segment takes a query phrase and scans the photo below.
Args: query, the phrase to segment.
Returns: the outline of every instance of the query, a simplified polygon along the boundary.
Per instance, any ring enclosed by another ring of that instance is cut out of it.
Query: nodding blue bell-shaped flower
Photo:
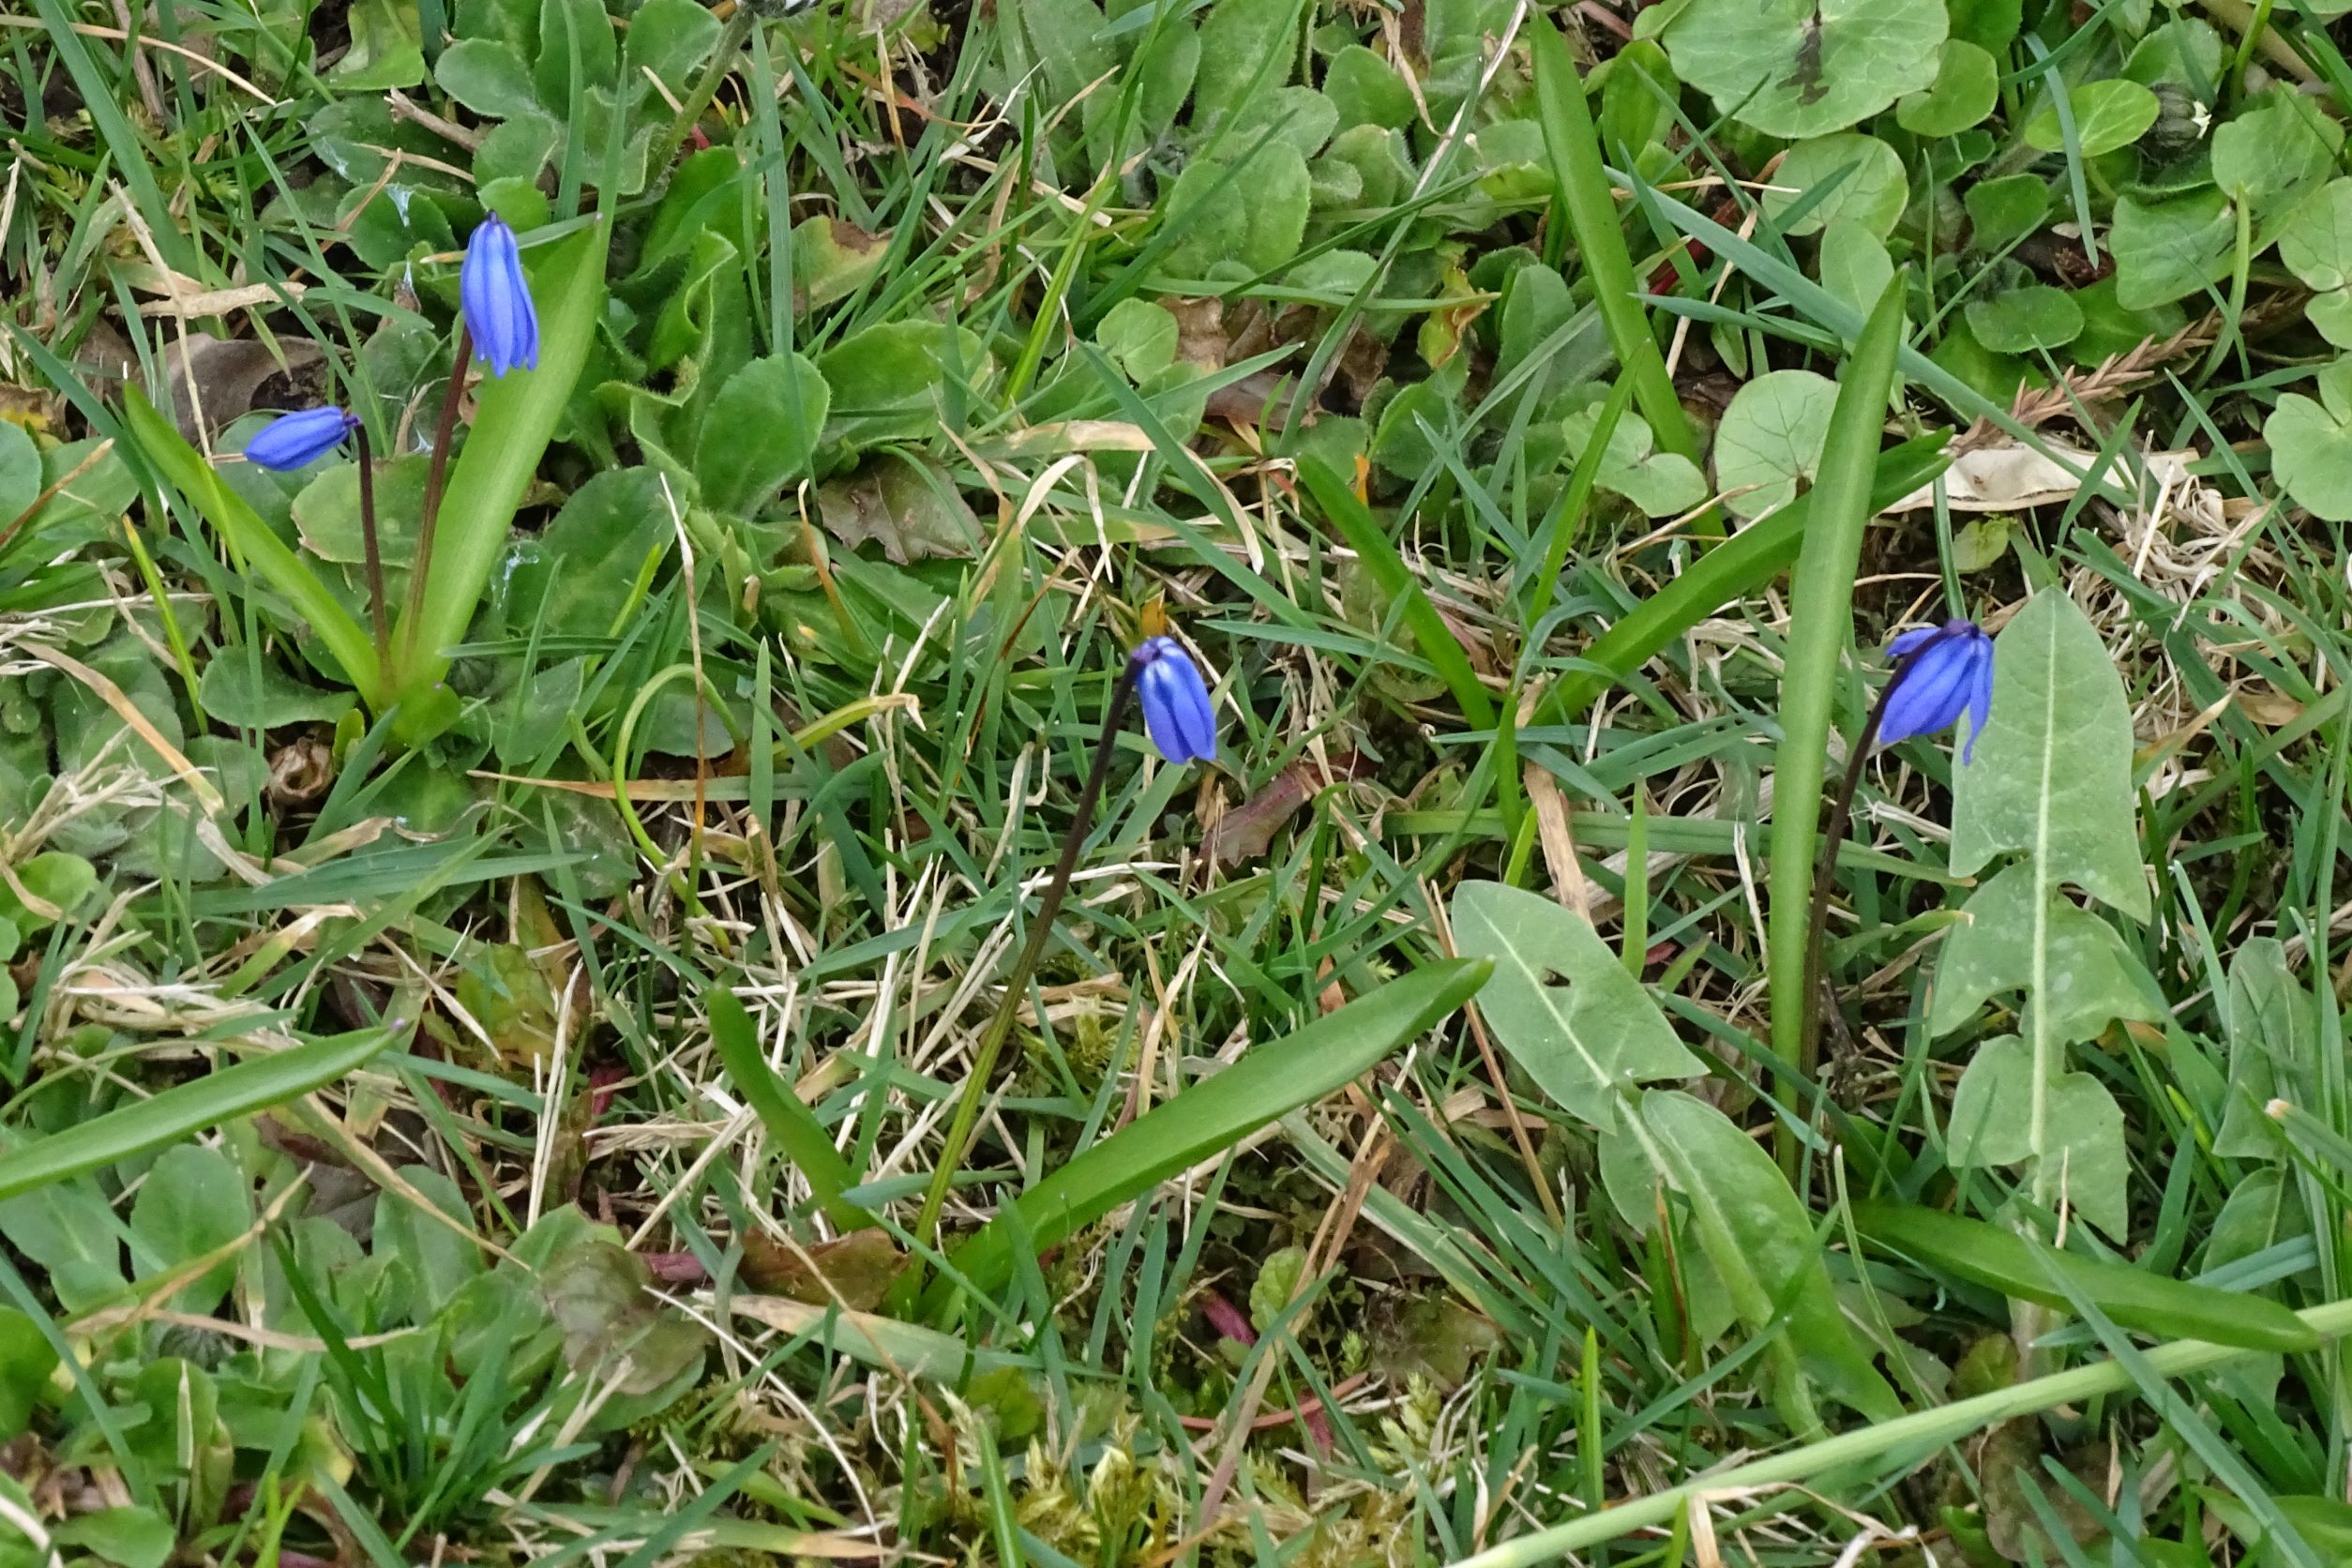
[[[1892,683],[1886,697],[1878,734],[1879,743],[1890,745],[1913,736],[1940,731],[1966,716],[1969,724],[1961,748],[1964,766],[1972,760],[1973,745],[1988,721],[1993,694],[1994,647],[1992,639],[1973,622],[1956,618],[1937,626],[1917,628],[1900,635],[1888,645],[1887,654],[1897,662]]]
[[[283,472],[303,469],[338,447],[358,423],[357,419],[339,407],[324,406],[284,415],[262,428],[247,444],[244,454],[248,460],[265,469]]]
[[[536,369],[539,337],[535,309],[520,263],[515,232],[493,211],[472,233],[460,268],[460,303],[476,354],[497,378],[517,368]]]
[[[1214,760],[1216,750],[1216,727],[1209,692],[1197,667],[1180,644],[1168,636],[1152,636],[1136,648],[1131,657],[1150,737],[1162,755],[1174,763]]]

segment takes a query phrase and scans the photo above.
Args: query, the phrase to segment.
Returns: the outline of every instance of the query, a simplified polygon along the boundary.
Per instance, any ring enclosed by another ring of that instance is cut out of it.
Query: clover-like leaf
[[[1801,481],[1810,480],[1817,467],[1836,397],[1836,384],[1809,369],[1770,371],[1744,384],[1730,400],[1716,431],[1714,458],[1718,486],[1727,493],[1726,503],[1739,517],[1756,518],[1790,503]]]
[[[1601,460],[1596,481],[1599,487],[1629,500],[1648,517],[1673,517],[1701,504],[1707,493],[1705,478],[1695,463],[1678,454],[1654,451],[1654,436],[1639,415],[1628,413],[1621,417]],[[1567,416],[1563,430],[1567,454],[1572,462],[1582,455],[1598,422],[1598,408],[1589,408]]]
[[[2308,287],[2319,293],[2343,289],[2352,281],[2352,178],[2336,178],[2308,194],[2289,213],[2277,235],[2279,259]]]
[[[2145,204],[2126,194],[2117,200],[2108,241],[2118,268],[2118,300],[2125,309],[2138,309],[2164,304],[2199,292],[2228,273],[2235,246],[2235,218],[2229,203],[2218,190],[2209,188],[2168,200]]]
[[[1957,37],[1946,38],[1940,53],[1936,78],[1927,88],[1907,95],[1898,101],[1895,112],[1898,125],[1917,135],[1932,138],[1951,136],[1983,122],[1998,103],[1999,68],[1992,53],[1977,44]]]
[[[2321,519],[2331,521],[2352,520],[2352,358],[2339,359],[2317,374],[2319,400],[2299,394],[2284,395],[2264,424],[2264,437],[2271,448],[2273,471],[2291,498]]]
[[[1722,109],[1766,134],[1799,139],[1845,129],[1933,83],[1950,23],[1939,0],[1691,0],[1663,34],[1674,68],[1683,80],[1707,91]]]
[[[2076,84],[2068,90],[2067,98],[2079,152],[2085,158],[2098,157],[2133,143],[2154,124],[2162,109],[2154,92],[2140,83],[2118,78]],[[2065,147],[2063,126],[2055,104],[2046,105],[2026,122],[2022,134],[2028,144],[2043,152],[2061,152]]]
[[[1901,215],[1909,192],[1902,159],[1891,145],[1875,137],[1855,133],[1839,133],[1802,142],[1789,148],[1764,199],[1766,216],[1779,221],[1783,214],[1802,209],[1793,219],[1782,223],[1784,234],[1802,235],[1818,233],[1831,221],[1843,219],[1857,223],[1875,235],[1885,236]]]
[[[1970,302],[1965,310],[1968,325],[1983,347],[2001,353],[2022,354],[2033,351],[2063,347],[2083,331],[2084,314],[2067,291],[2047,284],[2030,284],[2002,291],[1989,298]]]

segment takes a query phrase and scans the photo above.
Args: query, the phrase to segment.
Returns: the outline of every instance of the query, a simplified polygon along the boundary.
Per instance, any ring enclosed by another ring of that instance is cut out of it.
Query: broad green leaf
[[[1159,375],[1174,362],[1179,341],[1179,324],[1172,312],[1152,301],[1130,298],[1120,301],[1103,318],[1095,329],[1095,341],[1132,381],[1140,384]]]
[[[230,1246],[244,1235],[252,1223],[250,1184],[242,1171],[218,1149],[185,1144],[164,1152],[140,1186],[130,1213],[130,1229],[153,1258],[155,1267],[142,1271],[148,1276],[171,1273],[184,1263]],[[172,1297],[171,1304],[178,1311],[206,1316],[218,1307],[234,1281],[237,1262],[232,1255],[188,1282]]]
[[[44,486],[42,457],[22,427],[0,420],[0,529],[6,529],[33,505]]]
[[[759,358],[735,372],[721,387],[705,419],[695,467],[704,501],[716,510],[748,517],[771,501],[785,485],[807,474],[831,404],[832,391],[816,365],[795,353]]]
[[[2053,1039],[2044,1042],[2045,1056],[2038,1062],[2033,1048],[2015,1036],[2005,1036],[1978,1048],[1954,1093],[1947,1154],[1953,1167],[2027,1165],[2033,1178],[2036,1201],[2054,1208],[2061,1201],[2118,1242],[2127,1236],[2129,1160],[2121,1109],[2103,1083],[2088,1074],[2063,1070],[2063,1048]]]
[[[327,74],[339,89],[351,92],[372,92],[415,86],[426,78],[417,8],[407,0],[354,0],[346,13],[351,38],[350,47]]]
[[[1842,301],[1866,315],[1881,297],[1893,276],[1893,264],[1888,249],[1877,235],[1849,220],[1836,219],[1823,230],[1817,263],[1818,282]]]
[[[2117,200],[2108,240],[2118,269],[2118,300],[2127,309],[2144,309],[2199,294],[2229,272],[2235,243],[2235,220],[2230,204],[2218,190],[2207,189],[2167,200],[2144,203],[2125,194]]]
[[[984,531],[950,475],[928,460],[887,451],[874,454],[856,471],[819,486],[815,496],[825,531],[848,546],[876,543],[888,560],[902,565],[923,559],[971,557],[979,551]]]
[[[500,120],[541,110],[529,67],[517,48],[499,40],[464,38],[445,48],[433,68],[435,81],[454,100],[477,114]]]
[[[1057,103],[1071,101],[1113,67],[1111,51],[1099,38],[1105,27],[1104,12],[1090,0],[1017,0],[1005,7],[1005,17],[1018,24],[1023,41],[1043,69],[1044,81]]]
[[[2299,393],[2283,395],[2264,423],[2263,433],[2271,449],[2273,470],[2280,483],[2296,503],[2327,521],[2352,520],[2352,357],[2324,367],[2317,374],[2318,401]]]
[[[2248,939],[2233,956],[2228,975],[2227,1020],[2229,1049],[2227,1098],[2214,1145],[2215,1153],[2232,1158],[2276,1158],[2290,1147],[2265,1108],[2280,1093],[2300,1102],[2313,1094],[2319,1058],[2309,993],[2292,972],[2284,944],[2274,936]]]
[[[1998,353],[2021,354],[2062,348],[2080,335],[2084,324],[2083,312],[2068,291],[2051,285],[2036,283],[2002,291],[1988,298],[1970,301],[1965,312],[1969,328],[1983,346]]]
[[[447,650],[460,641],[508,541],[515,514],[568,404],[602,311],[607,243],[600,224],[593,223],[554,245],[528,247],[522,256],[541,324],[538,368],[476,383],[477,412],[469,436],[451,465],[438,528],[438,539],[417,624],[397,628],[398,699],[407,703],[420,701],[438,685],[448,667]]]
[[[1247,102],[1234,118],[1227,134],[1228,146],[1247,147],[1268,133],[1308,158],[1322,149],[1338,127],[1338,112],[1327,96],[1309,86],[1293,84],[1259,95]],[[1540,132],[1524,121],[1511,120],[1485,127],[1479,133],[1480,139],[1510,128],[1527,128],[1540,149]]]
[[[55,1546],[75,1548],[117,1568],[164,1568],[179,1543],[179,1533],[171,1522],[152,1508],[141,1506],[117,1506],[78,1515],[54,1527],[50,1537]]]
[[[852,334],[823,354],[818,363],[831,392],[823,440],[858,448],[893,439],[918,439],[936,433],[942,415],[941,394],[952,365],[969,384],[986,374],[988,361],[981,339],[971,331],[918,319],[884,323]]]
[[[42,1268],[60,1304],[68,1312],[79,1313],[116,1298],[125,1287],[119,1223],[91,1182],[63,1180],[0,1199],[0,1229],[13,1247]]]
[[[2216,187],[2232,201],[2251,205],[2260,216],[2295,200],[2333,173],[2344,136],[2341,127],[2290,92],[2271,92],[2212,132],[2211,166]]]
[[[400,1259],[420,1287],[429,1309],[419,1314],[422,1321],[485,1268],[480,1250],[468,1236],[473,1225],[462,1192],[446,1174],[427,1167],[412,1165],[400,1168],[400,1176],[458,1229],[421,1212],[409,1194],[389,1188],[377,1193],[371,1246],[377,1255]]]
[[[12,1307],[0,1307],[0,1441],[11,1440],[26,1429],[37,1403],[59,1360],[55,1349],[30,1317]]]
[[[1640,1115],[1650,1153],[1690,1206],[1694,1225],[1710,1262],[1728,1292],[1740,1319],[1754,1333],[1786,1323],[1777,1338],[1792,1354],[1778,1395],[1782,1408],[1800,1431],[1819,1425],[1798,1377],[1872,1420],[1891,1420],[1901,1413],[1901,1406],[1843,1319],[1810,1215],[1761,1146],[1715,1108],[1680,1091],[1653,1091],[1642,1096]]]
[[[1476,993],[1491,972],[1487,963],[1456,959],[1427,964],[1276,1041],[1254,1046],[1237,1063],[1189,1087],[1078,1154],[1048,1170],[1012,1204],[1012,1215],[1001,1214],[949,1254],[956,1271],[984,1289],[996,1288],[1012,1273],[1015,1244],[1052,1247],[1089,1224],[1299,1107],[1320,1100],[1446,1018]],[[952,1281],[942,1280],[925,1304],[942,1308],[952,1299]]]
[[[873,234],[837,219],[816,215],[796,224],[792,233],[792,265],[796,309],[803,311],[837,301],[862,287],[878,273],[890,249],[888,234]]]
[[[1369,123],[1393,129],[1409,125],[1416,114],[1412,93],[1389,62],[1363,44],[1350,43],[1334,54],[1325,68],[1323,91],[1337,110],[1340,128]]]
[[[1970,188],[1963,201],[1970,221],[1970,246],[1984,254],[1996,254],[2039,229],[2051,212],[2052,197],[2047,180],[2034,173],[2020,173],[1982,181]]]
[[[1745,383],[1733,396],[1717,427],[1714,448],[1717,488],[1729,494],[1725,504],[1741,518],[1756,518],[1785,506],[1795,498],[1800,483],[1810,480],[1817,471],[1836,398],[1836,383],[1812,370],[1791,369],[1767,372]]]
[[[1294,36],[1301,9],[1298,0],[1217,0],[1199,30],[1200,58],[1194,89],[1194,123],[1206,126],[1243,108],[1250,94],[1270,92],[1289,83],[1296,51]]]
[[[2314,295],[2306,305],[2305,313],[2308,324],[2332,345],[2340,349],[2352,349],[2352,286]]]
[[[640,79],[648,71],[678,98],[686,97],[695,72],[719,38],[722,26],[715,12],[692,0],[645,0],[631,14],[624,50],[624,63],[632,79]]]
[[[231,1064],[82,1123],[71,1131],[23,1143],[0,1153],[0,1199],[9,1199],[114,1163],[287,1101],[335,1081],[360,1066],[408,1030],[405,1021],[330,1037]]]
[[[2049,1279],[2043,1259],[2053,1259],[2073,1287],[2119,1325],[2166,1338],[2187,1338],[2286,1353],[2312,1349],[2317,1335],[2292,1312],[2267,1298],[2178,1281],[2132,1265],[2051,1251],[2000,1226],[1921,1207],[1872,1200],[1854,1204],[1853,1218],[1862,1236],[1874,1245],[2017,1300],[2065,1310],[2070,1303]]]
[[[1802,205],[1802,215],[1782,224],[1784,233],[1793,235],[1816,234],[1832,220],[1847,219],[1881,238],[1892,230],[1908,197],[1908,182],[1900,156],[1886,143],[1875,137],[1854,133],[1842,133],[1799,142],[1788,149],[1762,202],[1767,218],[1781,222],[1782,215]]]
[[[2074,84],[2067,92],[2080,156],[2092,158],[2129,145],[2148,130],[2159,115],[2160,104],[2154,93],[2139,83],[2118,78]],[[2027,121],[2022,133],[2028,144],[2043,152],[2062,152],[2065,145],[2061,123],[2055,106],[2047,105]]]
[[[590,88],[612,86],[616,75],[617,51],[612,25],[600,0],[540,0],[539,48],[534,61],[535,83],[540,101],[560,117],[568,113],[575,89],[584,98]],[[589,144],[601,150],[602,139],[590,139]]]
[[[2224,49],[2217,32],[2202,19],[2186,18],[2168,22],[2148,32],[2133,47],[2124,65],[2123,77],[2151,88],[2166,83],[2185,93],[2199,95],[2197,101],[2209,104],[2223,79]]]
[[[504,574],[506,626],[520,635],[609,637],[633,597],[650,556],[671,549],[677,535],[670,506],[683,506],[685,498],[667,494],[660,475],[646,467],[598,472],[569,497],[553,520],[535,536],[515,542]]]
[[[2069,356],[2079,366],[2091,368],[2152,339],[2170,338],[2187,324],[2187,312],[2176,302],[2141,309],[2126,309],[2118,299],[2118,281],[2113,274],[2071,294],[2083,317],[2083,330],[2069,346]]]
[[[1458,887],[1449,907],[1458,952],[1493,960],[1495,972],[1481,999],[1481,1008],[1497,1041],[1554,1102],[1589,1125],[1605,1129],[1616,1122],[1621,1103],[1641,1082],[1696,1078],[1704,1067],[1677,1039],[1657,1003],[1591,926],[1551,899],[1499,882],[1469,881]]]
[[[2094,1039],[2115,1019],[2161,1023],[2169,1015],[2160,991],[2111,926],[2059,895],[2038,912],[2034,904],[2036,882],[2030,867],[2020,863],[1997,874],[1968,900],[1961,924],[1945,938],[1928,1019],[1931,1033],[1946,1034],[1969,1019],[1987,999],[1998,993],[2026,989],[2029,1012],[2048,1011],[2047,1027],[2060,1043]],[[2046,957],[2046,983],[2037,992],[2036,944]]]
[[[1947,38],[1939,55],[1937,76],[1928,88],[1904,96],[1895,106],[1898,125],[1916,135],[1930,138],[1949,137],[1982,123],[1998,103],[1999,67],[1991,53],[1964,38]]]
[[[1711,94],[1719,108],[1766,134],[1794,139],[1842,130],[1884,109],[1904,95],[1931,86],[1950,22],[1940,0],[1693,0],[1665,30],[1663,39],[1682,80]]]
[[[1695,464],[1676,454],[1656,451],[1649,427],[1637,415],[1626,414],[1612,431],[1597,476],[1598,487],[1626,498],[1650,518],[1674,517],[1698,505],[1708,495],[1705,477]],[[1569,415],[1563,428],[1566,453],[1571,463],[1580,457],[1598,425],[1598,407]]]
[[[2061,592],[2036,593],[1996,640],[1996,675],[1991,716],[1969,764],[1954,768],[1952,868],[1954,875],[1972,876],[2002,852],[2028,853],[2040,884],[2048,889],[2065,881],[2135,920],[2148,918],[2149,896],[2135,833],[2135,796],[2130,780],[2133,733],[2122,683],[2103,642],[2080,610]]]
[[[2338,178],[2317,188],[2297,204],[2279,232],[2277,243],[2280,260],[2309,288],[2321,293],[2344,289],[2352,282],[2352,178]]]
[[[1663,142],[1671,130],[1681,88],[1664,49],[1651,38],[1640,38],[1621,46],[1616,54],[1597,68],[1593,75],[1601,84],[1601,111],[1597,120],[1604,150],[1608,158],[1636,158],[1652,142]]]

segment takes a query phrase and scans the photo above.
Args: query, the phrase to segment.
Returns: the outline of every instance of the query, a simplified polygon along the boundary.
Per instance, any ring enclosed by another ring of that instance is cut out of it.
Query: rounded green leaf
[[[1970,302],[1965,310],[1968,325],[1983,346],[1996,352],[2017,354],[2064,347],[2082,332],[2084,314],[2067,291],[2047,284],[2033,284],[2003,291],[1988,299]]]
[[[1998,254],[2039,229],[2051,211],[2052,196],[2047,181],[2039,174],[2024,173],[1982,181],[1969,188],[1963,202],[1970,222],[1970,248],[1984,254]]]
[[[1844,129],[1934,82],[1950,19],[1939,0],[1692,0],[1663,34],[1673,66],[1684,81],[1708,92],[1723,111],[1770,135],[1800,139]]]
[[[2279,258],[2308,288],[2320,293],[2341,289],[2352,281],[2352,178],[2338,178],[2318,188],[2295,205],[2278,233]]]
[[[1790,503],[1801,481],[1809,480],[1817,470],[1836,397],[1836,383],[1807,369],[1771,371],[1745,384],[1732,398],[1716,430],[1714,459],[1718,488],[1727,495],[1725,504],[1741,518],[1756,518]]]
[[[2068,94],[2078,152],[2085,158],[2095,158],[2133,143],[2154,124],[2162,108],[2154,93],[2137,83],[2118,78],[2073,85]],[[2028,144],[2043,153],[2065,150],[2064,128],[2055,105],[2047,104],[2024,126],[2023,136]]]
[[[1764,212],[1791,235],[1813,234],[1835,219],[1853,222],[1876,236],[1890,233],[1907,200],[1907,181],[1901,158],[1888,143],[1869,135],[1844,133],[1800,142],[1789,149],[1764,197]],[[1802,209],[1793,220],[1782,221],[1782,214]]]
[[[1949,137],[1981,123],[1991,113],[1998,100],[1999,68],[1991,53],[1963,38],[1947,38],[1940,53],[1937,76],[1926,89],[1905,96],[1896,105],[1896,119],[1902,128],[1924,138]]]
[[[2219,191],[2210,188],[2165,201],[2144,204],[2127,195],[2117,200],[2108,242],[2117,263],[2118,302],[2128,309],[2141,309],[2168,303],[2200,292],[2229,272],[2235,243],[2235,219],[2229,204]]]
[[[1818,256],[1818,280],[1823,287],[1858,312],[1866,315],[1882,295],[1893,274],[1893,264],[1888,249],[1877,235],[1848,219],[1834,219],[1823,229]]]
[[[505,42],[485,38],[463,38],[446,47],[434,68],[434,79],[452,98],[470,111],[489,118],[503,119],[541,109],[529,69],[520,53]]]
[[[2264,437],[2271,448],[2273,472],[2293,501],[2329,522],[2352,520],[2352,360],[2340,360],[2319,373],[2320,401],[2299,394],[2283,396],[2264,425]]]

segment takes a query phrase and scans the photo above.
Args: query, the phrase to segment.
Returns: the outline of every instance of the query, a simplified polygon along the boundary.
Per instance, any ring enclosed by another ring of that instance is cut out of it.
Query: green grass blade
[[[140,453],[193,505],[236,553],[290,600],[371,706],[376,705],[382,680],[369,634],[345,610],[298,555],[277,536],[243,499],[221,484],[211,464],[188,444],[136,386],[125,388],[124,408],[127,428]]]
[[[1583,652],[1583,667],[1565,673],[1541,705],[1537,725],[1570,723],[1606,690],[1674,643],[1688,629],[1773,580],[1795,561],[1816,506],[1816,493],[1808,493],[1770,518],[1748,526],[1692,562],[1681,573],[1613,624]],[[1889,505],[1932,480],[1949,464],[1942,452],[1948,435],[1939,432],[1904,443],[1879,455],[1869,499],[1873,508]]]
[[[2126,1264],[2048,1251],[2004,1227],[1909,1205],[1865,1201],[1853,1206],[1855,1225],[1865,1240],[1914,1261],[2013,1298],[2058,1309],[2072,1309],[2069,1290],[2091,1302],[2119,1325],[2165,1337],[2201,1339],[2251,1350],[2298,1352],[2316,1348],[2318,1336],[2290,1309],[2268,1298],[2171,1279]],[[2044,1259],[2064,1273],[2066,1290],[2055,1286],[2043,1266]]]
[[[814,1116],[767,1063],[751,1018],[738,999],[722,986],[713,986],[703,995],[716,1048],[736,1091],[759,1116],[769,1136],[807,1181],[819,1206],[836,1225],[853,1228],[872,1225],[871,1215],[841,1196],[857,1179]]]
[[[399,627],[393,696],[402,701],[424,696],[446,673],[447,649],[460,641],[509,537],[513,518],[573,392],[602,310],[607,242],[602,223],[594,223],[549,249],[545,258],[528,270],[542,331],[537,369],[483,380],[475,387],[478,411],[465,445],[453,460],[417,625]]]
[[[1788,640],[1784,663],[1771,846],[1769,945],[1772,1042],[1778,1056],[1808,1074],[1806,952],[1818,818],[1834,695],[1852,627],[1852,596],[1864,530],[1873,513],[1872,482],[1904,327],[1904,279],[1900,272],[1886,287],[1844,369],[1815,486],[1810,519],[1793,579]]]
[[[1855,1475],[1870,1469],[1907,1469],[1951,1442],[2005,1421],[2130,1390],[2135,1383],[2133,1370],[2109,1359],[2023,1382],[2000,1390],[1870,1425],[1646,1494],[1591,1515],[1497,1545],[1455,1562],[1451,1568],[1531,1568],[1590,1546],[1669,1522],[1699,1497],[1751,1487],[1778,1487],[1831,1473]],[[2178,1376],[2236,1362],[2258,1352],[2198,1340],[2181,1340],[2148,1350],[2137,1358],[2142,1373]],[[2334,1301],[2297,1315],[2324,1342],[2352,1334],[2352,1301]]]
[[[97,1117],[71,1129],[0,1153],[0,1200],[136,1155],[295,1098],[335,1081],[362,1065],[406,1030],[406,1024],[395,1024],[333,1036],[230,1066]]]
[[[1702,454],[1651,333],[1620,221],[1583,83],[1563,36],[1539,16],[1527,26],[1533,53],[1536,97],[1545,143],[1560,192],[1562,207],[1623,374],[1634,381],[1636,400],[1659,446],[1700,465]]]
[[[1461,1006],[1486,980],[1491,967],[1485,961],[1454,959],[1429,964],[1274,1042],[1254,1048],[1234,1065],[1198,1083],[1052,1171],[1018,1199],[1012,1208],[1036,1248],[1051,1247],[1090,1223],[1272,1121],[1336,1090]],[[1000,1214],[949,1255],[954,1270],[984,1289],[1000,1285],[1012,1273],[1014,1227]],[[952,1298],[953,1279],[937,1283],[926,1306],[943,1309]]]
[[[1495,707],[1460,645],[1393,542],[1378,526],[1368,509],[1340,476],[1311,456],[1299,460],[1299,475],[1326,516],[1334,523],[1384,594],[1403,601],[1403,612],[1421,653],[1443,679],[1465,716],[1479,729],[1491,729],[1495,722]]]

